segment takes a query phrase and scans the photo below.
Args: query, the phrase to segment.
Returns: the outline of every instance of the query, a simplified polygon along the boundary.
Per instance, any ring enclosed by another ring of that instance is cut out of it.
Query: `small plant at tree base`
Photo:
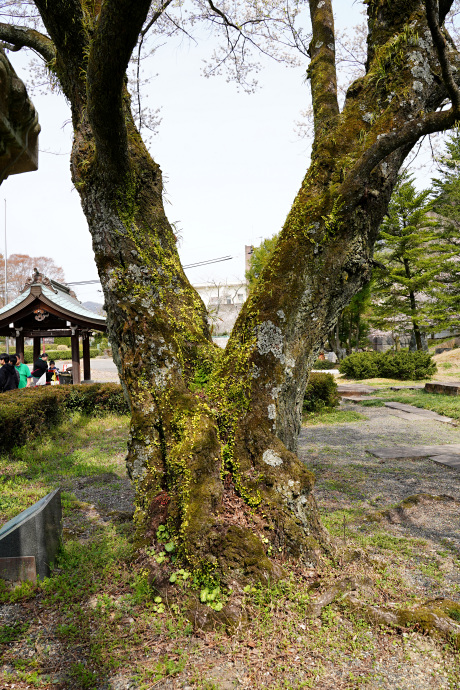
[[[159,525],[158,530],[157,528],[156,536],[159,543],[164,543],[169,541],[170,539],[170,533],[166,525]]]
[[[173,573],[172,573],[169,579],[170,582],[173,583],[182,581],[183,582],[187,580],[190,576],[190,572],[187,571],[183,569],[178,570]]]
[[[160,596],[155,596],[154,601],[153,610],[157,613],[164,613],[165,609],[165,606]]]
[[[213,589],[206,587],[200,591],[200,601],[204,604],[210,606],[213,610],[218,611],[222,610],[223,606],[222,601],[218,600],[221,591],[219,585]]]

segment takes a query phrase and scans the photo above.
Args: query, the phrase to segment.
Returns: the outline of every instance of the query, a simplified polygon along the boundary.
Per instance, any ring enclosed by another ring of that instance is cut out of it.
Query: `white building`
[[[212,282],[202,285],[193,285],[201,297],[208,311],[209,319],[212,329],[213,335],[222,335],[230,333],[243,304],[247,298],[248,290],[246,283],[243,281],[234,283],[224,282],[220,283]]]

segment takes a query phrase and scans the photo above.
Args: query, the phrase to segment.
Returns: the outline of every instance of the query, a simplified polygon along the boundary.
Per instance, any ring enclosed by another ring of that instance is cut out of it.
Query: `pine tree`
[[[396,341],[401,334],[413,330],[418,350],[422,349],[422,332],[428,328],[432,330],[445,328],[450,322],[451,297],[446,289],[446,280],[450,280],[455,267],[456,248],[449,239],[449,233],[433,212],[433,202],[431,198],[432,190],[417,191],[410,175],[402,174],[389,204],[388,215],[382,224],[377,244],[376,259],[382,265],[376,273],[373,291],[373,313],[371,318],[373,325],[386,330],[391,330]]]
[[[442,230],[442,236],[445,243],[450,245],[453,252],[460,253],[460,128],[456,128],[447,140],[445,155],[438,159],[438,178],[433,180],[433,189],[435,196],[433,203],[433,209],[437,214]],[[454,259],[451,263],[449,271],[445,271],[441,274],[440,279],[444,286],[443,304],[444,314],[449,316],[447,326],[458,331],[458,322],[460,311],[460,261]]]

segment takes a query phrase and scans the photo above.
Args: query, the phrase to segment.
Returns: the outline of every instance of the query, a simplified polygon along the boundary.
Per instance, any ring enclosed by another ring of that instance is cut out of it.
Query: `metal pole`
[[[5,302],[5,306],[8,302],[7,277],[7,202],[5,197],[4,202],[4,243],[5,247],[4,266],[4,284]],[[6,352],[9,353],[9,338],[10,337],[6,336]]]

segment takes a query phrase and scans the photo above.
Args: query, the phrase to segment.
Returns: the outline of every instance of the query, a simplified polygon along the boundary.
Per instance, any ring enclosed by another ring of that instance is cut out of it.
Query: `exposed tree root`
[[[363,602],[348,592],[344,598],[354,612],[362,614],[369,622],[394,626],[400,628],[413,627],[431,636],[440,637],[452,643],[456,648],[460,650],[460,604],[451,600],[442,598],[428,601],[411,609],[407,608],[402,608],[398,610],[386,610]]]

